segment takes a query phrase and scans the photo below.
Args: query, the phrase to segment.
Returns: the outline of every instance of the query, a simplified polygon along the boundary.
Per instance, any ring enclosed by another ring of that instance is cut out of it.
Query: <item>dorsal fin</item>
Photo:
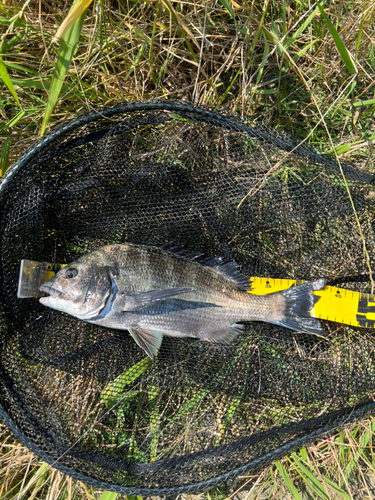
[[[205,256],[204,255],[199,253],[193,252],[178,245],[173,243],[169,243],[161,246],[160,248],[169,252],[195,261],[201,258],[205,258]]]
[[[251,283],[249,282],[249,278],[244,275],[238,270],[238,264],[234,261],[226,261],[221,257],[217,256],[213,257],[208,257],[203,254],[194,253],[186,249],[175,244],[167,244],[160,247],[163,249],[203,265],[214,268],[218,273],[237,285],[239,289],[246,291],[251,290]]]

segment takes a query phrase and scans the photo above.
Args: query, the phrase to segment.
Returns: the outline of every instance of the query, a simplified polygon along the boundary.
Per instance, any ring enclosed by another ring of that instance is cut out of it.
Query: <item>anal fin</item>
[[[231,343],[238,334],[242,332],[245,327],[241,324],[236,323],[222,330],[217,330],[211,332],[203,339],[212,343],[223,344],[227,345]]]
[[[127,329],[139,347],[141,347],[152,360],[158,353],[162,341],[163,335],[161,332],[153,330],[148,330],[143,328],[137,327]]]

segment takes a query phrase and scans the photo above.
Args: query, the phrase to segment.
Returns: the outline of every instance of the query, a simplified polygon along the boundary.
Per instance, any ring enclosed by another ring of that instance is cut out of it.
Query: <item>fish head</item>
[[[102,263],[93,262],[92,254],[88,254],[63,268],[54,276],[48,281],[40,287],[40,291],[44,292],[48,295],[38,300],[44,305],[60,311],[65,312],[81,319],[89,321],[105,313],[106,309],[111,306],[116,290],[113,269]]]

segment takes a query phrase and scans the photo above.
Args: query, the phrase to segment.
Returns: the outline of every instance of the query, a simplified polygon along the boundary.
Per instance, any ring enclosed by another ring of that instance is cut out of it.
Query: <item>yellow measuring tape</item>
[[[315,305],[311,313],[312,316],[317,318],[360,327],[375,328],[375,295],[367,294],[329,286],[327,286],[322,290],[313,293],[321,298]],[[293,285],[301,284],[304,282],[299,280],[279,279],[272,279],[253,277],[250,280],[252,287],[251,293],[259,295],[281,291],[289,288]]]

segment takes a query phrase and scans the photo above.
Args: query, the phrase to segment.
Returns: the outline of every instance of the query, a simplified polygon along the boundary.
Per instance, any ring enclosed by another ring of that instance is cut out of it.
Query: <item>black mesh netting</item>
[[[366,415],[374,407],[371,397],[375,388],[374,331],[326,321],[326,339],[262,323],[253,323],[229,346],[217,346],[191,339],[164,338],[158,358],[149,360],[127,332],[98,327],[42,306],[37,299],[16,299],[20,259],[67,263],[102,245],[125,242],[157,244],[172,242],[194,251],[235,260],[246,275],[301,279],[327,278],[330,285],[371,293],[370,269],[375,259],[375,208],[372,175],[348,165],[340,165],[287,136],[228,113],[175,102],[138,102],[86,115],[62,127],[34,145],[2,180],[0,195],[0,246],[1,340],[0,388],[1,414],[15,434],[43,459],[76,478],[110,490],[145,495],[202,490],[245,471],[254,472],[311,438]]]

